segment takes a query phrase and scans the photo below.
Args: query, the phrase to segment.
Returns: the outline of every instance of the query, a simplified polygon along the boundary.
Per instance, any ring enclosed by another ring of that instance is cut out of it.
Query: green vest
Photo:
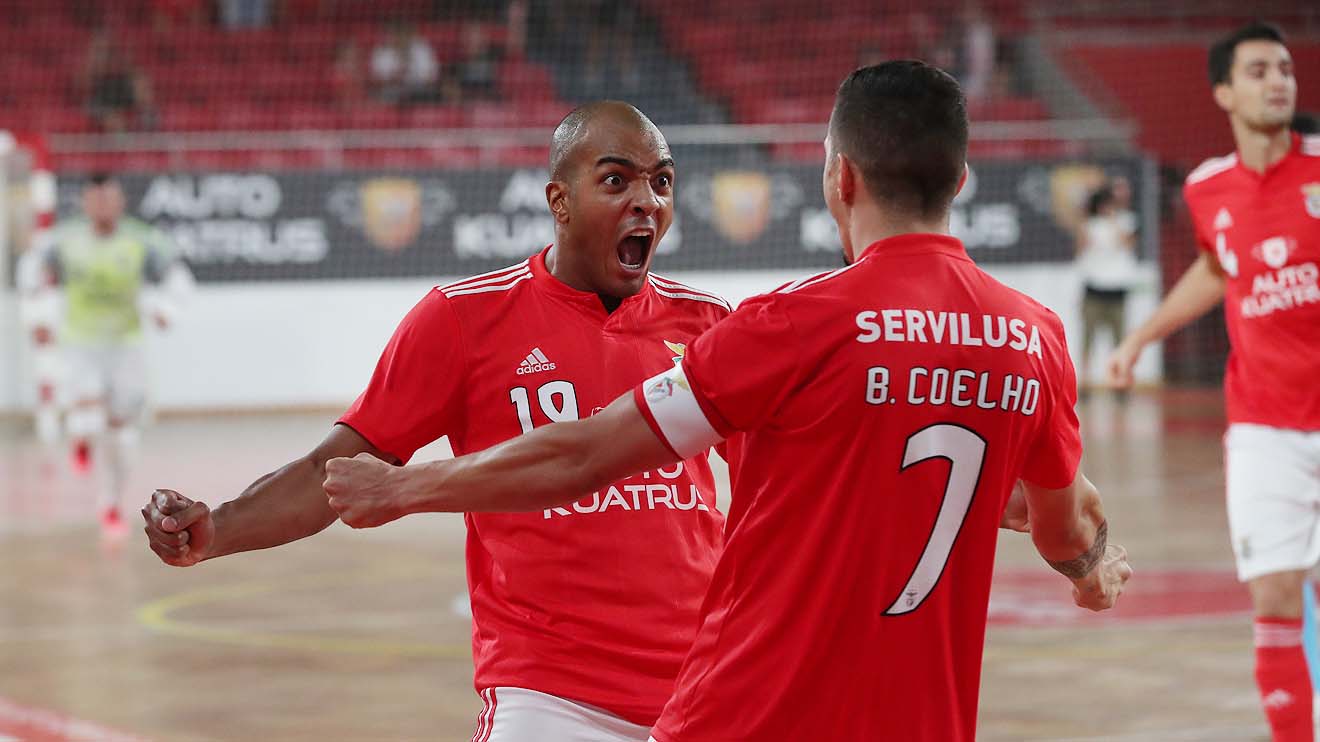
[[[163,235],[137,219],[123,218],[110,236],[96,235],[89,221],[79,220],[58,228],[56,234],[57,271],[65,290],[66,302],[64,339],[76,343],[116,343],[134,340],[142,333],[137,299],[149,269],[159,271],[168,260]]]

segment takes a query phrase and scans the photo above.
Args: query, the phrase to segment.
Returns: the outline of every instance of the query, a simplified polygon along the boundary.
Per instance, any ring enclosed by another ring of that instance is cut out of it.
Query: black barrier
[[[526,257],[553,239],[553,224],[545,204],[545,170],[486,170],[475,171],[385,172],[278,172],[122,174],[131,213],[171,234],[201,282],[462,276],[499,268]],[[700,162],[683,166],[677,178],[676,224],[659,248],[656,270],[814,269],[840,265],[837,231],[822,201],[819,166],[786,164],[716,167]],[[1098,162],[1039,161],[978,163],[955,206],[951,227],[981,263],[1065,262],[1073,258],[1073,230],[1087,195],[1105,177],[1123,176],[1133,185],[1133,205],[1145,204],[1139,159],[1117,159]],[[77,182],[65,181],[62,212],[75,202]]]

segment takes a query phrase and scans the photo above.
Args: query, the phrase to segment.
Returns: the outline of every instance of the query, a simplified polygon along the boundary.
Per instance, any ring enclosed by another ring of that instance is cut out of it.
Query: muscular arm
[[[1037,550],[1052,568],[1069,578],[1074,584],[1075,598],[1080,605],[1093,608],[1110,606],[1131,573],[1121,547],[1108,545],[1108,528],[1098,491],[1092,483],[1079,473],[1070,485],[1062,489],[1046,489],[1028,482],[1023,482],[1032,538]]]
[[[1040,555],[1059,571],[1070,577],[1077,560],[1092,550],[1098,540],[1097,536],[1105,520],[1098,491],[1092,483],[1079,473],[1072,484],[1062,489],[1048,489],[1023,481],[1023,485],[1032,539]],[[1070,565],[1067,570],[1059,568],[1064,565]]]
[[[629,475],[671,464],[679,459],[659,440],[635,405],[631,394],[625,394],[597,415],[584,420],[551,424],[480,452],[452,459],[405,467],[360,466],[360,461],[330,462],[324,488],[332,507],[344,522],[355,527],[372,527],[415,512],[509,512],[532,511],[564,504]]]
[[[316,534],[337,519],[337,514],[329,507],[322,485],[325,478],[325,464],[330,459],[367,453],[384,461],[394,461],[391,457],[377,449],[361,435],[345,425],[335,425],[324,440],[308,454],[258,479],[237,498],[220,506],[212,514],[215,526],[215,539],[203,558],[208,559],[235,553],[274,547]]]

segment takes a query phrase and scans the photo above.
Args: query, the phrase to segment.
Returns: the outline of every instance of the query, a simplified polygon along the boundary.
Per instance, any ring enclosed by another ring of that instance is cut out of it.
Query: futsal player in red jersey
[[[553,425],[475,455],[403,469],[347,458],[328,463],[325,490],[342,520],[367,524],[403,498],[407,512],[549,508],[625,473],[687,458],[736,433],[744,435],[722,555],[701,611],[701,626],[653,735],[658,742],[973,740],[996,531],[1016,481],[1023,480],[1032,536],[1041,555],[1073,581],[1077,604],[1097,610],[1112,606],[1131,572],[1121,547],[1110,545],[1098,492],[1077,470],[1082,447],[1074,405],[1077,386],[1057,316],[979,270],[948,231],[950,205],[965,176],[967,124],[963,95],[951,76],[919,62],[900,61],[859,69],[842,83],[826,140],[825,198],[842,236],[847,267],[797,281],[749,301],[693,343],[678,365],[648,380],[588,421]]]
[[[1280,32],[1270,25],[1250,24],[1212,46],[1208,62],[1215,101],[1227,113],[1237,152],[1208,160],[1189,174],[1184,189],[1201,252],[1152,317],[1121,343],[1110,360],[1110,376],[1121,385],[1130,384],[1132,367],[1146,344],[1163,338],[1222,302],[1231,346],[1224,382],[1229,426],[1224,440],[1228,518],[1239,578],[1248,584],[1255,611],[1256,678],[1263,708],[1277,741],[1313,740],[1312,691],[1302,643],[1303,583],[1320,558],[1320,304],[1320,138],[1290,132],[1298,94],[1292,60]]]
[[[158,491],[144,511],[151,546],[166,563],[184,566],[226,554],[278,545],[319,532],[336,519],[321,487],[325,460],[362,453],[383,461],[405,463],[419,447],[448,434],[456,454],[481,450],[549,423],[588,417],[641,380],[672,366],[690,341],[730,313],[721,298],[648,273],[651,257],[672,221],[675,168],[665,139],[649,120],[630,105],[606,101],[570,113],[555,133],[547,198],[556,223],[556,244],[516,265],[432,290],[403,320],[386,348],[367,388],[316,450],[255,484],[239,498],[214,510],[169,491]],[[591,740],[645,741],[667,697],[697,626],[700,605],[721,544],[722,525],[705,450],[687,458],[580,490],[574,500],[528,513],[492,513],[479,506],[467,513],[467,574],[472,608],[475,685],[484,702],[475,741]]]

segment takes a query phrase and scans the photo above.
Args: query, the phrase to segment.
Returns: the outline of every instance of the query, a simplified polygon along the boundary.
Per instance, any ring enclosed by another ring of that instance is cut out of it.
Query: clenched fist
[[[367,453],[362,453],[352,458],[335,458],[328,461],[323,486],[331,508],[338,514],[341,521],[353,528],[371,528],[393,521],[407,514],[396,479],[401,470]]]
[[[146,523],[144,530],[148,538],[150,547],[162,561],[169,565],[183,567],[191,566],[205,559],[214,540],[215,530],[209,507],[203,502],[192,500],[173,490],[157,489],[141,512]]]
[[[1095,611],[1101,611],[1113,608],[1133,573],[1126,550],[1121,546],[1109,543],[1102,558],[1088,577],[1074,583],[1073,596],[1075,603],[1080,607]]]

